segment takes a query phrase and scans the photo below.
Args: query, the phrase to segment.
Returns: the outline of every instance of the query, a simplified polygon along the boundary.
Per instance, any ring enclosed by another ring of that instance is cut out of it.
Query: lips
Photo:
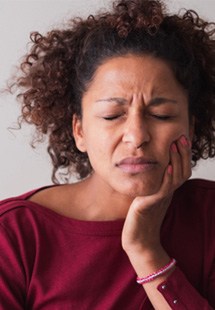
[[[133,174],[150,171],[151,170],[155,168],[157,166],[158,162],[154,160],[145,158],[143,157],[129,157],[122,160],[118,163],[115,165],[124,172]]]

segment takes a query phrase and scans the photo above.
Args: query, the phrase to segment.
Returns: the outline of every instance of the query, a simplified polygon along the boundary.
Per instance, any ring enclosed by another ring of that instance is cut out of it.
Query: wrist
[[[158,270],[169,263],[171,259],[164,249],[160,246],[155,249],[145,250],[145,249],[141,251],[136,252],[128,253],[127,254],[132,265],[138,277],[144,277],[149,275]]]
[[[175,269],[176,261],[173,257],[168,263],[161,268],[156,271],[155,271],[147,276],[140,278],[142,277],[137,277],[137,283],[143,285],[147,284],[148,283],[153,281],[162,276],[166,276],[170,273]]]

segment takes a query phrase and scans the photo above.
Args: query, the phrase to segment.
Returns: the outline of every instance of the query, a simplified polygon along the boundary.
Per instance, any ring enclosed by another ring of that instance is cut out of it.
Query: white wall
[[[66,21],[70,16],[85,15],[110,3],[110,0],[52,0],[0,0],[0,88],[2,88],[6,79],[12,74],[14,66],[19,58],[25,53],[27,42],[29,42],[29,32],[37,30],[41,32],[45,32],[53,27],[61,24],[61,22]],[[13,126],[19,113],[19,107],[15,100],[11,95],[0,97],[0,139],[1,143],[0,154],[0,199],[21,193],[28,190],[51,183],[51,165],[44,145],[39,147],[35,151],[30,147],[29,143],[31,139],[31,129],[27,126],[20,131],[9,131],[8,127]],[[168,0],[169,6],[173,12],[183,7],[195,9],[200,12],[203,17],[213,20],[215,9],[215,0]],[[215,160],[201,163],[198,168],[194,170],[193,176],[211,179],[215,179]]]

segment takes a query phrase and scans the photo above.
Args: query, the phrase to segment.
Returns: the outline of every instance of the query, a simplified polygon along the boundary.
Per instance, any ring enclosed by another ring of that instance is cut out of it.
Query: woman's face
[[[99,184],[116,192],[133,197],[152,194],[158,190],[161,184],[164,172],[170,160],[170,145],[182,135],[189,136],[191,130],[188,113],[188,97],[185,91],[177,81],[169,65],[165,61],[148,56],[138,56],[129,54],[123,57],[116,57],[108,60],[99,66],[89,87],[83,96],[82,107],[82,119],[74,118],[73,123],[73,128],[77,146],[81,152],[87,152],[94,171],[93,176]]]

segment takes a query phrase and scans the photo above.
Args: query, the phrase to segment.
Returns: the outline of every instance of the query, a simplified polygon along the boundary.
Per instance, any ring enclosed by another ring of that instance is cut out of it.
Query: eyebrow
[[[96,102],[115,102],[120,105],[123,105],[127,103],[128,102],[125,98],[117,97],[112,97],[108,98],[100,99],[96,100]]]
[[[167,98],[163,97],[157,97],[150,100],[148,106],[157,106],[165,104],[176,104],[178,103],[177,100]],[[124,105],[129,102],[124,98],[118,97],[112,97],[108,98],[100,99],[96,100],[96,102],[114,102],[120,105]]]
[[[177,100],[161,97],[157,97],[152,99],[151,99],[148,105],[151,106],[158,106],[164,104],[169,104],[169,103],[173,104],[177,104],[178,102]]]

